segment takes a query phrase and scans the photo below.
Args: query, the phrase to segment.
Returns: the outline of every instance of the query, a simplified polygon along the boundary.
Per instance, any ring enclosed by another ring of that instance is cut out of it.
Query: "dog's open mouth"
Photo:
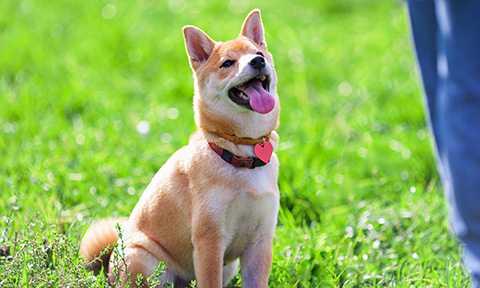
[[[262,114],[268,113],[274,108],[275,104],[275,100],[273,96],[269,93],[270,81],[270,76],[262,74],[242,84],[230,89],[228,95],[231,100],[238,105]]]

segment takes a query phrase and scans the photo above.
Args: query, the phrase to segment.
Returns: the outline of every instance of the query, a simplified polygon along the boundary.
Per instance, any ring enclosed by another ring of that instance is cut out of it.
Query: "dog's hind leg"
[[[147,279],[155,273],[154,267],[158,266],[160,261],[157,258],[142,247],[136,247],[134,248],[125,248],[125,261],[120,261],[119,265],[120,271],[120,279],[125,279],[127,278],[125,271],[124,263],[127,263],[127,272],[129,276],[131,287],[137,287],[137,275],[142,274],[141,287],[147,287]],[[168,267],[157,280],[162,283],[156,287],[163,287],[162,285],[168,281],[170,283],[174,283],[175,276],[170,273],[169,274]],[[111,284],[119,283],[119,279],[115,279],[113,271],[114,264],[111,260],[109,270],[109,280]],[[126,280],[122,280],[121,287],[124,287],[127,281]],[[117,259],[112,261],[118,261]]]

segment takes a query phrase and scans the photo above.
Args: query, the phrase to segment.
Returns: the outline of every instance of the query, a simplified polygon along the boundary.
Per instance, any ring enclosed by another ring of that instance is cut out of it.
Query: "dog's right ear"
[[[192,26],[184,26],[183,29],[186,50],[188,55],[191,67],[195,72],[201,65],[207,61],[209,57],[213,50],[215,43],[207,34],[200,29],[196,27]]]

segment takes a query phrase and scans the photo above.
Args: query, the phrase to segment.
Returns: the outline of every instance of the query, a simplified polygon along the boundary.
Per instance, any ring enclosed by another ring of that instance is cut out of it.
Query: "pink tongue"
[[[250,98],[249,103],[253,110],[259,113],[264,114],[268,113],[273,110],[275,104],[275,100],[273,96],[265,90],[262,86],[261,81],[255,81],[248,86],[244,90],[249,97]]]

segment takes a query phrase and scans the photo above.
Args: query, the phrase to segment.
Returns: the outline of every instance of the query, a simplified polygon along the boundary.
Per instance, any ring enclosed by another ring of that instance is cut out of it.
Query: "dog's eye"
[[[221,68],[224,68],[232,66],[235,62],[235,60],[226,60],[221,66]]]
[[[264,57],[264,54],[261,52],[257,52],[256,54],[261,56]]]

